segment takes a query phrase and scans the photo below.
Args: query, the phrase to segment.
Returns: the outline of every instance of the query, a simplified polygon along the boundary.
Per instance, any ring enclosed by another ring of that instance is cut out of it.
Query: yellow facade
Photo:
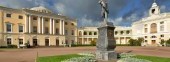
[[[24,46],[25,43],[29,43],[32,46],[62,46],[67,44],[67,45],[78,42],[77,41],[77,21],[74,19],[72,19],[62,15],[55,14],[51,12],[46,11],[46,9],[40,9],[43,7],[38,7],[41,8],[37,11],[38,10],[24,9],[15,9],[3,7],[0,7],[0,46],[6,46],[10,44],[14,45],[23,46]],[[39,11],[40,10],[42,11]],[[22,32],[19,32],[20,31]]]

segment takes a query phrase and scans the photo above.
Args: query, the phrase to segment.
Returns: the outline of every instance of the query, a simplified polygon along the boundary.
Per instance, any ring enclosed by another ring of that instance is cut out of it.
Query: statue
[[[99,2],[100,6],[101,4],[102,10],[101,14],[104,20],[104,22],[107,26],[107,21],[109,12],[108,7],[107,0],[100,0]]]
[[[101,27],[98,28],[99,33],[98,35],[98,39],[96,45],[97,49],[96,54],[96,58],[99,62],[102,61],[112,61],[117,59],[117,53],[114,51],[116,47],[116,42],[114,38],[114,30],[115,28],[112,22],[108,22],[107,18],[108,19],[109,10],[108,9],[107,0],[100,0],[99,3],[100,4],[102,8],[102,12],[101,12],[103,20],[104,18],[104,22],[101,26]]]

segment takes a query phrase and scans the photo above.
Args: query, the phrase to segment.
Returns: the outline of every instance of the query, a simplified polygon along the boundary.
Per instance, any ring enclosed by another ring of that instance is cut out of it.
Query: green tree
[[[138,40],[136,42],[136,46],[141,46],[141,43],[145,40],[142,38],[138,38]]]

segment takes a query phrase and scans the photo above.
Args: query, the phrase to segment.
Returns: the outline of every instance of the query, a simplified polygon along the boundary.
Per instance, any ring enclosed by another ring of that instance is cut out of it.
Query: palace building
[[[154,2],[148,12],[149,16],[141,19],[142,20],[137,21],[133,23],[132,23],[131,27],[126,27],[116,26],[115,33],[115,37],[114,39],[116,40],[116,44],[128,44],[129,39],[135,39],[142,38],[145,40],[142,43],[143,46],[161,46],[160,44],[161,40],[166,40],[170,39],[170,28],[169,30],[170,24],[170,13],[161,13],[160,7],[158,6],[156,2]],[[91,38],[97,38],[98,35],[88,35],[95,32],[97,33],[98,32],[97,27],[93,28],[86,27],[78,29],[79,36],[78,37],[80,42],[78,42],[84,44],[88,44],[92,41]],[[84,35],[85,34],[87,35]]]
[[[4,7],[0,7],[0,46],[4,46],[13,44],[14,45],[22,46],[26,43],[30,44],[32,46],[61,46],[65,44],[69,44],[77,42],[77,20],[69,18],[69,17],[61,15],[56,14],[53,12],[42,6],[38,6],[40,7],[36,7],[28,9],[16,9]]]
[[[82,27],[78,29],[78,43],[81,44],[89,44],[93,41],[97,41],[98,35],[98,31],[97,27]],[[116,44],[128,44],[128,42],[132,36],[132,32],[131,27],[126,27],[116,26],[115,33],[115,38],[113,37],[116,41]]]
[[[149,17],[142,18],[142,19],[138,21],[133,23],[132,26],[132,32],[133,38],[144,38],[144,40],[143,44],[146,45],[155,46],[159,46],[162,39],[163,40],[168,40],[170,37],[170,28],[169,30],[170,24],[170,13],[161,13],[160,7],[158,6],[156,2],[154,2],[151,7],[148,13],[149,13]]]

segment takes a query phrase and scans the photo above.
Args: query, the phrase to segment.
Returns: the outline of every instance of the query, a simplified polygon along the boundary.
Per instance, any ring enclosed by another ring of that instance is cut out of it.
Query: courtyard
[[[37,57],[37,53],[38,51],[38,55],[39,57],[48,56],[63,55],[69,54],[73,54],[85,52],[95,52],[96,48],[97,47],[70,47],[72,48],[66,47],[52,47],[48,48],[41,48],[25,49],[0,49],[0,58],[1,62],[34,62],[36,57]],[[128,52],[133,53],[139,55],[152,56],[163,57],[170,58],[170,47],[138,47],[122,46],[118,46],[116,49],[116,51],[120,53],[124,52]]]

